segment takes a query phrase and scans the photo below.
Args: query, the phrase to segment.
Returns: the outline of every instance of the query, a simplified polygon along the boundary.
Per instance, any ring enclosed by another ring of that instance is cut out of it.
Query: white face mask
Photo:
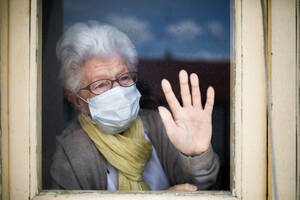
[[[100,95],[87,99],[87,103],[89,104],[89,108],[91,116],[93,120],[103,132],[113,134],[121,133],[123,131],[129,128],[136,119],[138,115],[139,109],[139,102],[141,95],[137,89],[135,85],[128,87],[123,87],[119,86],[112,89]]]

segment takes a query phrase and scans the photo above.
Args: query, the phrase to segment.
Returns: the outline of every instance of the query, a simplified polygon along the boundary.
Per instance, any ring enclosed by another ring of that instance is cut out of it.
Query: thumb
[[[172,133],[172,131],[176,126],[176,125],[171,114],[169,110],[164,107],[160,106],[158,107],[159,113],[160,115],[163,123],[166,129],[168,135]]]
[[[197,186],[187,183],[183,184],[179,184],[169,188],[168,190],[171,191],[176,191],[189,192],[193,192],[197,191]]]

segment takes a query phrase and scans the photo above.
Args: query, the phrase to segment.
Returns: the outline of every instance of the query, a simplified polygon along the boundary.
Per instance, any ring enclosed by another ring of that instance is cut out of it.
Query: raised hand
[[[190,90],[188,82],[189,80],[187,72],[185,70],[181,70],[179,74],[180,88],[181,96],[183,105],[181,106],[173,92],[170,83],[165,79],[162,80],[162,88],[168,103],[172,112],[172,115],[169,110],[162,106],[158,107],[159,112],[166,129],[168,137],[175,147],[181,152],[186,155],[198,155],[207,150],[210,145],[212,133],[212,113],[214,101],[214,89],[210,86],[207,91],[207,99],[204,109],[202,106],[201,99],[201,95],[199,87],[199,80],[197,75],[193,73],[190,76],[191,89],[192,95],[190,94]]]

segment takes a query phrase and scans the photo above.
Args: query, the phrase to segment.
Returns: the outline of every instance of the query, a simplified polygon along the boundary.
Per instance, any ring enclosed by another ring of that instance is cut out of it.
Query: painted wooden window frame
[[[288,1],[275,0],[269,1],[270,13],[269,12],[270,20],[269,31],[270,43],[269,60],[271,64],[270,74],[271,80],[272,98],[271,96],[273,121],[273,133],[277,186],[278,199],[299,199],[299,153],[299,133],[299,65],[299,25],[299,13],[297,13],[299,8],[299,0],[286,0]],[[269,191],[268,196],[270,200],[274,195],[273,190],[271,170],[272,165],[269,158]],[[271,157],[270,152],[268,158]]]
[[[41,23],[40,0],[0,0],[1,16],[1,96],[2,162],[3,166],[2,183],[2,198],[15,200],[30,199],[38,200],[47,199],[94,199],[98,198],[111,199],[211,199],[267,199],[268,164],[267,141],[266,98],[263,41],[263,32],[262,13],[260,0],[235,0],[234,5],[234,36],[233,55],[231,89],[232,87],[231,102],[231,191],[203,191],[195,193],[147,192],[135,193],[79,191],[41,191],[41,184],[41,101]],[[274,124],[281,124],[275,127],[276,143],[276,150],[280,156],[286,156],[285,161],[296,171],[296,157],[286,152],[290,151],[297,153],[295,144],[297,116],[295,109],[298,108],[295,100],[298,94],[297,85],[297,71],[296,48],[292,49],[296,45],[295,10],[296,0],[281,1],[277,0],[272,1],[272,52],[274,48],[272,59],[272,97],[274,112]],[[280,194],[284,195],[288,187],[296,187],[295,177],[291,182],[282,173],[288,166],[277,164],[279,183],[281,187]],[[283,126],[285,132],[290,137],[282,142],[281,137]],[[287,17],[287,23],[280,23],[276,17]],[[282,50],[286,50],[284,57],[276,54],[276,50]],[[287,114],[282,117],[280,109],[287,110]],[[280,6],[283,2],[287,2],[283,12]],[[282,65],[290,67],[289,71],[282,69]],[[288,145],[288,151],[281,150]],[[283,99],[281,91],[285,90]],[[288,27],[288,31],[281,27]],[[279,76],[284,72],[286,76]],[[286,98],[290,99],[287,105]],[[282,185],[281,182],[288,185]]]

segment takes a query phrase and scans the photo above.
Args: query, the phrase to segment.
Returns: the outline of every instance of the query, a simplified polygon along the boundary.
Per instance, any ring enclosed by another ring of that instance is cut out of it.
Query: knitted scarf
[[[91,118],[80,113],[78,119],[82,127],[94,143],[98,150],[105,158],[109,163],[115,167],[118,171],[119,190],[148,190],[150,189],[148,185],[145,181],[143,175],[144,168],[147,163],[151,157],[152,153],[152,144],[144,139],[144,129],[142,121],[140,117],[134,122],[130,128],[125,131],[123,135],[119,134],[108,134],[104,133],[98,128],[96,124],[92,122]]]

